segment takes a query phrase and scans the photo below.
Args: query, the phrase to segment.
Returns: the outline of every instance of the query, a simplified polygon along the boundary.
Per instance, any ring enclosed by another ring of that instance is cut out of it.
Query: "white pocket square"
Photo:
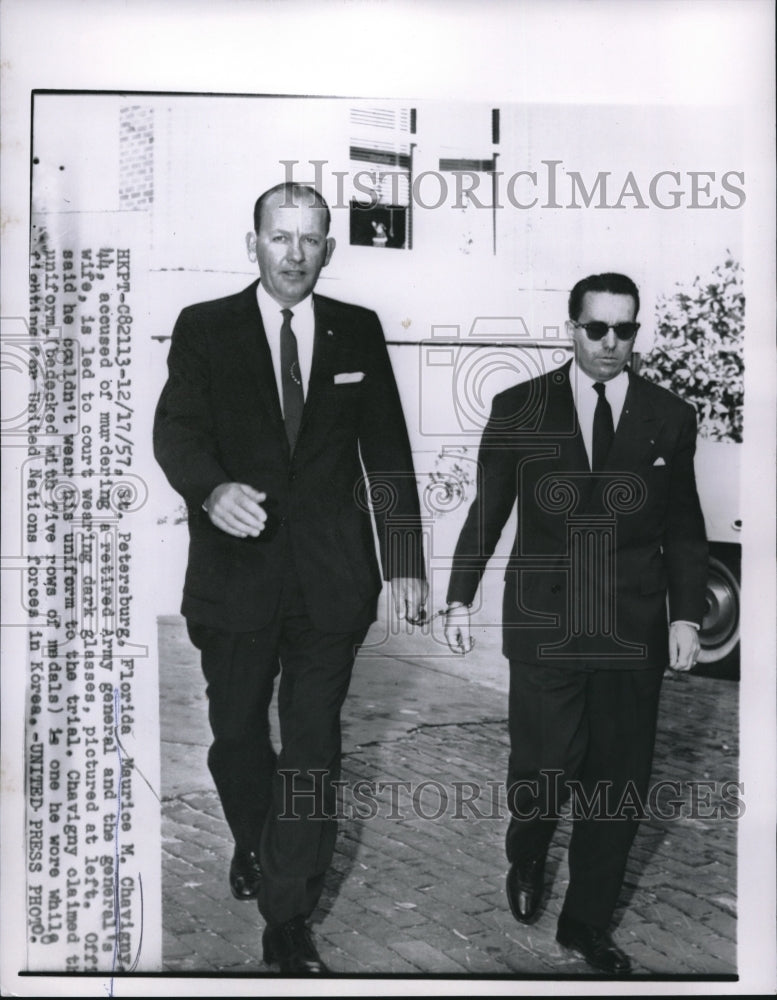
[[[356,383],[362,381],[364,378],[364,372],[342,372],[334,375],[334,384],[341,384]]]
[[[663,457],[658,457],[653,464],[654,467],[658,467],[667,465]]]

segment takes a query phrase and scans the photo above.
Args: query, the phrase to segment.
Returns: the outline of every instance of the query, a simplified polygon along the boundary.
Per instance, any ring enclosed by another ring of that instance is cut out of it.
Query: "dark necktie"
[[[600,471],[604,466],[614,438],[614,427],[612,411],[605,394],[605,383],[597,382],[592,385],[598,396],[593,422],[592,471]]]
[[[304,395],[296,339],[291,326],[292,311],[288,309],[281,310],[283,318],[280,340],[281,373],[284,420],[290,448],[294,449],[301,421],[304,403]]]

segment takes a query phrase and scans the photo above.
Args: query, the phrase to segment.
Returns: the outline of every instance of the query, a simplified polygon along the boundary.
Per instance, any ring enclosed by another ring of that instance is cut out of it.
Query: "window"
[[[349,176],[350,244],[383,248],[410,248],[412,244],[412,223],[411,196],[413,144],[416,127],[416,111],[410,108],[370,107],[361,106],[350,108]]]

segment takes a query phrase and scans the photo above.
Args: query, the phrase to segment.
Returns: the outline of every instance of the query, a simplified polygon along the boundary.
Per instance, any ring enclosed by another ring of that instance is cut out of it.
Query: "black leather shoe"
[[[562,913],[559,917],[557,932],[557,941],[563,946],[571,949],[580,954],[589,965],[601,971],[613,974],[627,974],[631,972],[630,960],[623,951],[614,944],[608,932],[597,929],[566,916]]]
[[[506,892],[511,911],[516,920],[525,924],[532,923],[536,916],[542,897],[544,886],[544,876],[545,856],[523,863],[514,862],[509,868],[506,883]]]
[[[298,976],[325,974],[329,971],[319,955],[304,917],[298,916],[287,922],[276,926],[267,926],[264,931],[262,941],[264,962],[269,965],[278,964],[281,973]]]
[[[261,878],[261,870],[257,853],[236,848],[234,852],[230,866],[229,877],[230,887],[233,895],[236,899],[245,901],[255,899],[259,893]]]

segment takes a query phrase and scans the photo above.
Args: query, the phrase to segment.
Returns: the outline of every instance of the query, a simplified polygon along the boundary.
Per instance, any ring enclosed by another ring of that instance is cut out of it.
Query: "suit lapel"
[[[604,496],[606,488],[618,481],[619,474],[624,479],[627,474],[641,476],[644,472],[645,463],[650,461],[650,455],[662,422],[643,390],[642,382],[628,370],[629,385],[611,449],[601,473],[591,477],[593,488],[590,495],[590,509],[600,512],[604,510]]]
[[[629,369],[628,373],[629,385],[611,449],[605,464],[605,471],[634,470],[642,466],[648,460],[662,422],[660,415],[656,413],[644,390],[642,381]]]
[[[524,426],[531,445],[545,454],[538,454],[539,464],[529,477],[550,473],[561,482],[567,481],[579,498],[574,509],[578,513],[587,506],[591,490],[590,468],[578,419],[570,379],[572,366],[570,362],[560,368],[550,372],[544,377],[545,387],[539,399],[544,409],[538,421],[528,420]],[[531,401],[528,409],[533,408]]]
[[[234,304],[235,318],[233,330],[239,355],[252,373],[259,388],[258,399],[286,442],[286,435],[281,401],[268,341],[256,297],[257,280],[239,295]],[[326,396],[325,389],[332,381],[338,344],[337,317],[327,302],[314,294],[314,341],[310,376],[298,439],[298,443],[306,428],[314,419],[322,400]]]
[[[316,418],[315,416],[326,394],[325,390],[332,381],[335,368],[334,361],[337,352],[338,336],[336,320],[328,303],[314,293],[313,297],[314,317],[314,338],[310,377],[299,434],[298,441]]]
[[[560,466],[572,472],[580,472],[591,471],[579,423],[570,381],[571,361],[549,375],[548,408],[543,429],[555,437],[560,447],[559,462]]]
[[[234,332],[237,342],[238,357],[242,359],[252,373],[259,387],[258,401],[264,408],[274,424],[283,430],[283,419],[280,399],[269,346],[256,296],[257,280],[238,296],[235,305],[236,318]]]

